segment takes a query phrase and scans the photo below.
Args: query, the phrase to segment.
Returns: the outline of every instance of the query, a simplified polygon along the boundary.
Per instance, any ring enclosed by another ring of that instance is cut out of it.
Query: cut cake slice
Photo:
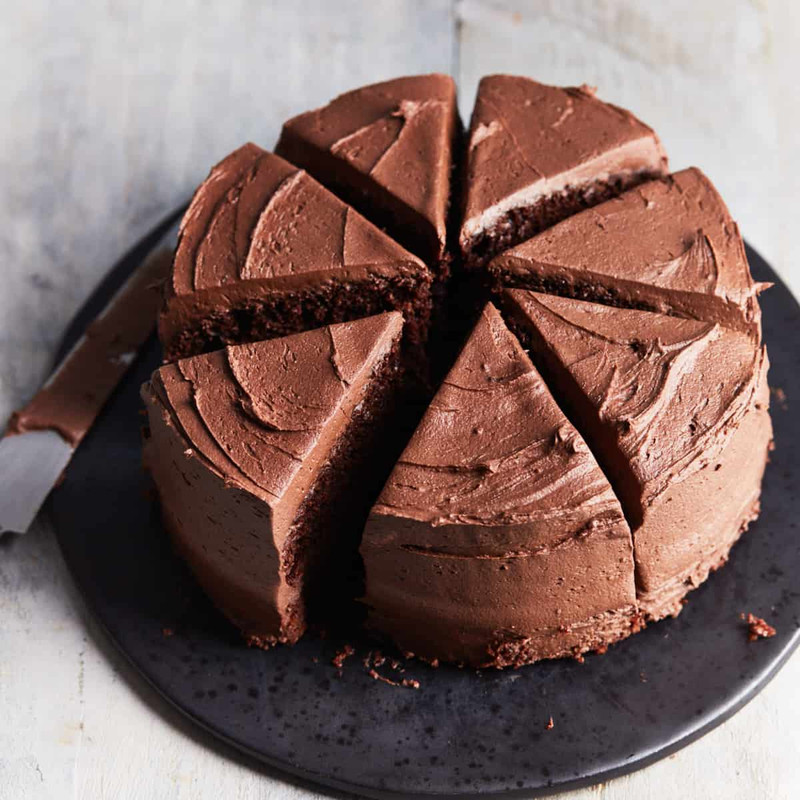
[[[690,168],[663,179],[642,184],[618,197],[572,217],[495,258],[489,267],[496,284],[531,289],[626,307],[641,308],[724,325],[760,337],[760,310],[756,295],[766,286],[752,280],[741,236],[724,203],[707,177],[698,169]]]
[[[667,159],[654,131],[625,110],[599,100],[590,87],[562,88],[544,85],[528,78],[506,75],[491,75],[481,79],[471,120],[465,172],[460,246],[467,269],[483,267],[494,255],[513,246],[575,212],[602,201],[639,182],[667,173]]]
[[[198,189],[183,219],[158,331],[168,360],[213,350],[227,344],[258,341],[391,310],[402,311],[407,321],[407,335],[412,342],[425,341],[429,317],[431,274],[423,263],[298,168],[250,143],[222,160]]]
[[[159,494],[165,527],[205,591],[253,645],[296,642],[316,609],[340,608],[350,592],[357,592],[357,544],[367,513],[391,467],[392,451],[387,424],[394,414],[393,404],[398,380],[398,350],[402,329],[402,315],[393,312],[268,341],[234,346],[162,366],[142,388],[150,425],[145,442],[145,460]]]
[[[486,306],[462,351],[391,474],[369,516],[362,541],[369,625],[408,651],[427,658],[499,668],[598,649],[638,629],[630,531],[612,489],[577,431],[566,419],[526,354],[491,304]]]
[[[684,595],[727,559],[730,548],[758,513],[761,483],[772,437],[767,379],[767,351],[746,334],[706,323],[643,311],[618,308],[520,290],[507,290],[502,297],[515,330],[530,348],[551,387],[600,462],[621,501],[633,533],[639,605],[651,620],[679,612]]]
[[[359,88],[337,97],[326,106],[296,116],[284,124],[275,152],[304,168],[423,259],[439,274],[447,270],[446,244],[453,161],[461,131],[457,108],[455,83],[448,75],[431,74],[400,78]]]

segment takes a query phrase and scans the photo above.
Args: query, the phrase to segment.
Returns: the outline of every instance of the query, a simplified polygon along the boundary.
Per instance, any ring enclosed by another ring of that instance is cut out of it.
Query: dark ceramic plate
[[[572,660],[544,663],[513,671],[471,671],[409,663],[402,675],[384,664],[380,674],[419,680],[419,689],[394,687],[370,678],[361,661],[369,646],[355,642],[358,653],[346,662],[340,677],[330,661],[343,642],[307,638],[294,648],[248,649],[203,597],[169,548],[140,465],[139,386],[159,363],[159,347],[151,341],[79,449],[63,483],[53,494],[51,506],[64,556],[84,596],[112,640],[147,681],[210,734],[279,769],[323,785],[371,796],[459,796],[522,793],[528,796],[590,784],[636,770],[683,747],[732,715],[765,686],[798,644],[800,623],[800,530],[799,415],[787,412],[780,397],[773,397],[776,448],[767,471],[761,518],[735,547],[729,564],[692,595],[680,618],[662,622],[580,664]],[[770,382],[795,403],[800,396],[800,308],[769,266],[753,250],[748,251],[756,279],[777,283],[763,298],[764,331],[772,363]],[[67,339],[74,338],[154,239],[156,231],[123,259],[76,320]],[[776,637],[749,644],[741,611],[766,617],[779,630]]]

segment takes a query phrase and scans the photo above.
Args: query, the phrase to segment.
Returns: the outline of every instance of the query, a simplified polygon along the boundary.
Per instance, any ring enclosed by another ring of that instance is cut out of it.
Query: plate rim
[[[385,800],[403,797],[426,798],[505,798],[543,796],[590,786],[641,770],[693,743],[728,720],[758,695],[783,667],[800,644],[800,628],[796,627],[789,633],[783,635],[780,649],[749,683],[728,697],[726,702],[704,714],[682,735],[660,747],[653,748],[591,775],[533,787],[510,788],[501,790],[418,793],[391,788],[387,789],[342,780],[333,776],[312,772],[254,749],[245,742],[215,728],[186,705],[168,693],[148,672],[145,663],[130,653],[108,625],[91,592],[87,590],[76,566],[73,562],[56,518],[51,495],[46,507],[53,524],[59,546],[70,575],[95,623],[140,678],[174,709],[205,733],[212,742],[222,742],[257,762],[283,774],[311,784],[305,788],[357,793],[363,796]],[[76,313],[67,327],[57,357],[67,350],[116,288],[144,257],[153,245],[183,211],[183,205],[168,214],[119,259]],[[754,248],[746,244],[748,259],[767,269],[778,291],[783,291],[797,307],[797,301],[778,274]],[[131,380],[128,374],[122,381]]]

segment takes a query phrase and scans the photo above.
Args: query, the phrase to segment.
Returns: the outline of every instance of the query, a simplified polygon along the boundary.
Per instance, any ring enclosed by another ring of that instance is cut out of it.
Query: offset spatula
[[[28,404],[13,414],[4,437],[0,441],[0,535],[8,531],[22,533],[27,530],[51,490],[58,481],[78,445],[93,423],[106,401],[153,330],[160,301],[159,286],[167,276],[172,253],[176,244],[178,224],[173,223],[64,358],[44,385]]]

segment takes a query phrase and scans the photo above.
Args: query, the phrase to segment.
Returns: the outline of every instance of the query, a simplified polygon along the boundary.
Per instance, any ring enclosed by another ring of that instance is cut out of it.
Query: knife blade
[[[153,330],[160,301],[159,286],[167,276],[178,233],[179,223],[175,222],[157,242],[56,368],[42,387],[27,405],[15,412],[0,443],[0,535],[6,532],[24,533],[28,529],[51,490],[59,480],[80,442],[88,431],[111,393],[124,375]]]

